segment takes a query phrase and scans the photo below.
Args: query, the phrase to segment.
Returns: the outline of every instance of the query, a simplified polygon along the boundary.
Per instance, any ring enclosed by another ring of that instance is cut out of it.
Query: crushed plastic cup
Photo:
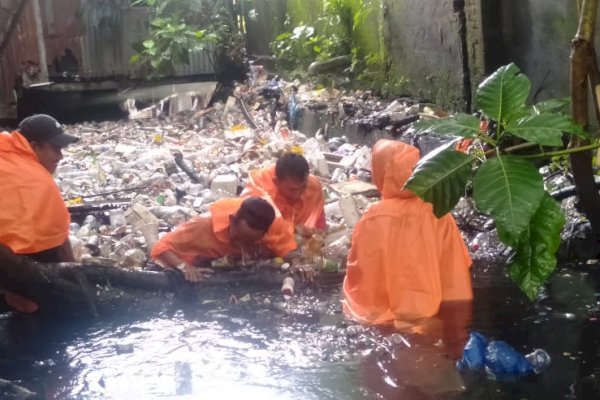
[[[534,351],[526,355],[525,358],[533,365],[535,374],[539,374],[543,370],[548,367],[551,363],[551,358],[549,354],[545,350],[541,349],[535,349]]]
[[[489,245],[489,237],[488,233],[484,232],[479,232],[481,233],[478,233],[470,244],[471,249],[474,253],[480,250],[485,250]]]
[[[121,209],[110,210],[109,215],[110,225],[116,227],[125,225],[126,223],[125,215],[123,210]]]

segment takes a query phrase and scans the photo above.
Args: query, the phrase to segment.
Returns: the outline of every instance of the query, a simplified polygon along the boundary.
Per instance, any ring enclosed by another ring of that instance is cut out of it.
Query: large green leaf
[[[458,113],[447,118],[427,120],[421,120],[414,124],[414,129],[416,134],[425,134],[425,133],[442,135],[459,136],[469,138],[476,136],[479,131],[479,119],[471,115]]]
[[[424,200],[433,204],[434,213],[438,218],[451,211],[464,193],[466,184],[470,176],[471,166],[476,157],[454,150],[455,140],[452,143],[442,146],[428,154],[419,161],[411,176],[404,186]]]
[[[511,277],[529,297],[532,301],[541,287],[556,267],[556,258],[555,254],[560,244],[560,233],[566,221],[559,204],[549,195],[545,194],[539,207],[526,230],[522,234],[516,247],[516,254],[509,263],[509,273]]]
[[[518,117],[522,117],[525,106],[525,102],[529,94],[531,86],[529,79],[525,75],[521,74],[519,68],[512,63],[511,64],[501,67],[479,85],[476,96],[476,101],[477,107],[481,109],[485,115],[503,124],[511,122]]]
[[[583,129],[575,123],[570,117],[560,114],[540,114],[522,118],[507,125],[505,131],[526,140],[532,142],[547,146],[563,146],[562,140],[563,132],[566,132],[578,135],[585,135]]]
[[[539,206],[544,193],[543,179],[535,167],[529,162],[515,156],[506,155],[489,158],[479,169],[474,179],[473,194],[477,208],[482,212],[491,214],[495,218],[496,225],[512,236],[519,236],[526,227]]]
[[[569,106],[571,101],[570,97],[565,97],[567,98],[552,99],[540,102],[534,105],[533,109],[536,114],[539,114],[553,112],[559,112],[565,109]]]

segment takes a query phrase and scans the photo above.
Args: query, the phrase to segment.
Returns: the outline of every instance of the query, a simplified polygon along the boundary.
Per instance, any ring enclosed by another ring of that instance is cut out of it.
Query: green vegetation
[[[285,27],[286,31],[278,36],[271,44],[271,50],[277,58],[280,70],[292,76],[306,76],[307,67],[314,61],[322,61],[345,55],[351,56],[352,62],[350,67],[340,73],[351,78],[354,86],[375,91],[385,96],[399,94],[403,89],[406,82],[403,78],[393,78],[389,56],[385,50],[382,27],[378,30],[377,35],[373,35],[372,27],[381,17],[374,12],[379,10],[370,4],[368,0],[325,0],[321,3],[316,1],[292,5],[295,20],[300,17],[311,18],[311,14],[307,8],[311,6],[321,5],[324,11],[316,18],[311,21],[300,20],[295,27],[290,17],[286,18]]]
[[[155,75],[165,75],[172,74],[177,65],[189,64],[190,52],[204,50],[212,52],[217,47],[222,51],[232,53],[239,51],[244,46],[243,38],[237,27],[233,12],[228,1],[217,0],[136,0],[131,5],[151,7],[151,14],[149,32],[149,38],[138,43],[133,47],[137,52],[131,59],[131,63],[139,63],[146,67]]]
[[[587,133],[569,117],[560,111],[563,101],[550,101],[531,106],[525,105],[532,85],[529,80],[513,63],[500,68],[480,85],[476,94],[476,104],[481,113],[481,118],[466,114],[456,114],[446,118],[423,121],[414,126],[418,134],[429,133],[455,136],[472,141],[471,151],[466,153],[455,150],[456,141],[429,154],[418,163],[405,187],[432,204],[437,216],[442,216],[451,210],[465,193],[466,187],[471,181],[476,208],[494,218],[500,240],[516,252],[509,262],[510,276],[532,300],[557,265],[555,255],[560,243],[560,235],[565,219],[559,204],[545,191],[543,179],[531,160],[563,156],[600,147],[598,144],[564,150],[563,136],[567,134],[587,138]],[[522,153],[527,150],[538,149],[538,154]]]

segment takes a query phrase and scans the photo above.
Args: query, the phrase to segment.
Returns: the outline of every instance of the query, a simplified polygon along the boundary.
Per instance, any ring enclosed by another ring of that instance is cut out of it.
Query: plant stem
[[[573,154],[595,149],[600,147],[600,143],[590,144],[591,145],[577,147],[559,151],[541,153],[532,155],[520,156],[525,159],[534,159],[550,157],[566,155]]]
[[[495,148],[497,145],[497,141],[496,141],[488,136],[480,133],[480,134],[477,135],[477,137],[488,144],[493,145]]]
[[[520,150],[529,149],[529,148],[538,146],[538,144],[537,143],[529,142],[525,142],[527,143],[523,143],[509,147],[505,149],[504,150],[505,153],[511,153]]]

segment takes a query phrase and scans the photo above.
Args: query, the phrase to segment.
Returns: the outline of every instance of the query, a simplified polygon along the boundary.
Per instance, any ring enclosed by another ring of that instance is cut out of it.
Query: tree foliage
[[[510,276],[531,299],[556,267],[556,253],[565,219],[559,204],[545,192],[543,178],[530,159],[547,155],[545,146],[563,147],[563,135],[587,136],[584,130],[569,117],[557,111],[565,102],[555,100],[528,107],[526,103],[531,87],[530,80],[512,63],[500,68],[479,85],[476,95],[476,104],[481,113],[479,117],[458,113],[447,118],[421,121],[414,126],[418,134],[427,133],[457,136],[472,141],[470,155],[447,146],[420,160],[405,187],[432,204],[436,215],[441,216],[448,212],[455,206],[468,183],[472,180],[473,196],[476,206],[480,211],[492,216],[496,224],[500,240],[512,248],[516,252],[509,262]],[[534,155],[523,155],[518,152],[525,148],[539,148],[541,153]]]
[[[148,38],[134,45],[137,54],[131,57],[131,63],[139,63],[148,68],[156,75],[163,75],[172,74],[176,66],[189,64],[191,52],[205,50],[213,53],[216,46],[225,51],[242,45],[242,40],[237,28],[233,14],[228,2],[221,0],[135,0],[131,5],[151,8],[150,16]]]

